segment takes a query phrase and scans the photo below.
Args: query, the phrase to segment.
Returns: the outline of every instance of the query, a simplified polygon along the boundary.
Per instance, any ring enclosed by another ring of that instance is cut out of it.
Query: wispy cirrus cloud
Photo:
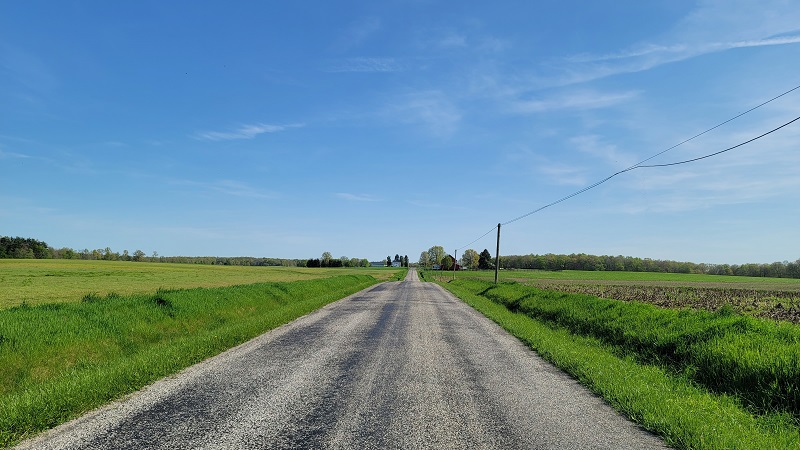
[[[1,148],[0,149],[0,160],[5,159],[24,159],[31,158],[31,156],[29,155],[13,152],[6,151]]]
[[[364,17],[353,22],[343,31],[339,38],[334,41],[334,49],[341,51],[345,51],[358,46],[367,40],[382,28],[382,23],[379,17]]]
[[[366,194],[339,193],[336,193],[335,196],[341,199],[349,201],[369,202],[373,202],[380,201],[380,199],[374,195]]]
[[[0,68],[9,77],[6,79],[12,81],[11,86],[6,86],[16,89],[23,88],[39,95],[52,90],[59,85],[58,80],[53,72],[43,59],[32,53],[30,53],[23,49],[6,43],[0,43]]]
[[[264,199],[275,199],[280,197],[280,194],[272,191],[266,191],[253,187],[246,183],[235,180],[219,180],[211,182],[201,182],[189,180],[171,180],[170,183],[175,185],[184,186],[195,188],[201,191],[207,191],[220,193],[236,197]]]
[[[567,141],[581,152],[598,158],[604,160],[613,166],[622,168],[631,166],[636,163],[636,158],[632,155],[620,150],[616,144],[605,142],[603,137],[595,134],[587,135],[574,136]]]
[[[345,59],[331,63],[325,70],[332,73],[382,73],[395,72],[404,70],[404,66],[398,62],[395,58],[381,58],[355,57]]]
[[[212,131],[200,132],[194,135],[194,139],[216,141],[246,139],[252,139],[261,134],[268,133],[272,133],[284,131],[293,128],[299,128],[305,126],[304,124],[290,124],[280,125],[260,123],[243,125],[234,130],[221,132],[217,131]]]
[[[580,83],[619,74],[646,71],[662,65],[714,53],[744,48],[800,44],[800,10],[790,2],[779,0],[763,0],[759,2],[731,0],[703,0],[671,29],[664,34],[617,51],[603,54],[580,54],[568,56],[551,63],[560,74],[545,80],[551,85],[564,85]]]
[[[448,137],[457,131],[462,117],[462,113],[454,101],[446,94],[439,90],[431,90],[411,93],[401,96],[388,107],[387,113],[401,122],[419,124],[424,125],[431,133],[440,137]]]
[[[740,48],[784,45],[800,43],[800,35],[784,36],[761,39],[723,42],[713,42],[689,44],[687,43],[667,45],[646,44],[615,53],[598,55],[582,54],[565,57],[566,62],[585,63],[633,59],[651,57],[651,60],[641,62],[649,64],[661,64],[685,59],[704,54]]]
[[[522,113],[539,113],[557,110],[584,110],[604,108],[622,103],[631,100],[639,95],[640,91],[611,92],[578,91],[532,100],[516,100],[510,103],[510,108],[513,112]]]

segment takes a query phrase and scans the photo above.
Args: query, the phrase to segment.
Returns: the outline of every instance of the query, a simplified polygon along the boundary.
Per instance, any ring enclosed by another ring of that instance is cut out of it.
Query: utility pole
[[[498,283],[499,261],[500,236],[501,223],[498,223],[497,228],[497,239],[496,250],[495,273],[495,278],[494,280],[496,285]]]
[[[457,263],[456,264],[457,258],[457,248],[454,252],[453,271],[453,280],[455,280],[455,276]]]

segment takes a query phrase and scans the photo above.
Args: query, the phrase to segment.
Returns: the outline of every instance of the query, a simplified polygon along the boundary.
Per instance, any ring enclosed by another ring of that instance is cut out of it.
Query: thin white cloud
[[[212,189],[225,194],[238,197],[243,197],[267,199],[273,199],[280,196],[275,192],[263,191],[252,187],[244,183],[232,180],[222,180],[210,185],[211,189]]]
[[[553,183],[558,185],[579,186],[587,185],[588,180],[585,169],[561,163],[544,163],[536,166],[535,171],[546,177]]]
[[[664,35],[634,45],[616,52],[595,55],[591,54],[572,55],[551,63],[557,75],[536,80],[541,86],[558,86],[581,83],[618,74],[646,71],[665,64],[676,62],[708,54],[743,48],[800,44],[800,9],[790,2],[779,0],[764,0],[759,2],[727,0],[708,0],[699,2],[698,6]]]
[[[369,194],[362,194],[340,193],[336,193],[335,196],[341,199],[350,201],[369,202],[375,202],[380,200],[376,197]]]
[[[0,150],[0,159],[22,159],[31,158],[31,156],[29,155],[13,152],[4,151],[1,147]]]
[[[219,180],[212,182],[200,182],[188,180],[170,180],[172,184],[191,187],[204,191],[216,192],[236,197],[264,199],[275,199],[280,197],[280,194],[272,191],[266,191],[255,188],[245,183],[234,180]]]
[[[800,43],[800,35],[751,40],[724,42],[715,42],[691,44],[686,43],[682,44],[664,45],[647,44],[642,46],[629,49],[617,53],[598,55],[582,54],[566,57],[565,61],[577,63],[586,63],[621,60],[651,57],[652,59],[641,62],[643,68],[650,68],[664,63],[673,62],[709,53],[739,48],[785,45]],[[626,68],[631,69],[637,66],[633,65]]]
[[[511,103],[510,108],[513,112],[522,113],[540,113],[558,110],[566,110],[570,109],[579,110],[599,109],[608,107],[628,101],[639,95],[639,91],[633,91],[610,93],[601,93],[589,91],[581,91],[577,92],[572,92],[557,96],[547,98],[532,100],[516,100]]]
[[[401,122],[423,124],[429,132],[440,137],[447,137],[455,133],[459,126],[462,116],[461,112],[454,102],[442,91],[433,90],[412,93],[403,96],[390,106],[388,113]]]
[[[550,157],[544,152],[529,148],[519,148],[505,155],[506,160],[498,169],[499,173],[506,174],[518,171],[523,177],[536,179],[549,184],[572,186],[585,186],[588,181],[586,168],[579,165],[555,160]]]
[[[58,80],[43,59],[18,47],[12,46],[6,43],[0,43],[0,67],[18,87],[21,86],[37,94],[37,95],[51,90],[59,85]]]
[[[346,51],[354,47],[361,45],[382,28],[382,24],[380,19],[376,17],[366,17],[353,22],[349,26],[334,43],[334,47],[340,51]]]
[[[252,139],[261,134],[268,133],[273,133],[288,130],[286,129],[303,127],[305,124],[296,124],[280,125],[257,123],[258,124],[242,125],[236,130],[225,132],[211,131],[196,133],[195,139],[217,141],[243,139]]]
[[[593,134],[591,135],[583,135],[571,137],[568,142],[580,151],[604,160],[614,166],[619,167],[628,167],[636,163],[634,156],[621,151],[615,144],[604,142],[602,136]]]
[[[449,31],[436,42],[437,46],[441,48],[467,48],[467,38],[464,34],[458,33],[454,31]]]
[[[384,73],[401,71],[405,69],[395,58],[379,58],[355,57],[336,62],[330,65],[326,70],[327,72],[338,73],[346,73],[350,72],[359,73]]]

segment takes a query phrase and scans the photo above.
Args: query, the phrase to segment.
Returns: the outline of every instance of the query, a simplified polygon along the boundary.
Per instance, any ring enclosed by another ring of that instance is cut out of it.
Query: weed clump
[[[84,303],[95,303],[100,301],[103,299],[96,293],[88,293],[83,296],[81,301]]]

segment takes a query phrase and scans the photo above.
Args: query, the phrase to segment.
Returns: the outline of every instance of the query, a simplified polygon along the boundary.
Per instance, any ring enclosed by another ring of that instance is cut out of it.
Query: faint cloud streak
[[[397,62],[394,58],[377,58],[357,57],[355,58],[349,58],[332,64],[325,71],[335,73],[381,73],[395,72],[404,70],[403,66]]]
[[[559,96],[544,99],[534,100],[519,100],[512,102],[511,107],[512,111],[519,113],[539,113],[557,110],[564,110],[571,109],[580,110],[597,109],[604,108],[628,101],[639,95],[639,91],[633,91],[614,93],[601,93],[584,91],[582,92],[574,92]]]
[[[362,194],[340,193],[336,193],[335,196],[341,199],[349,201],[368,202],[372,202],[381,201],[376,197],[369,194]]]
[[[243,139],[252,139],[261,134],[268,133],[272,133],[284,131],[291,128],[299,128],[304,126],[304,124],[275,125],[271,124],[257,123],[258,124],[244,125],[233,131],[223,132],[211,131],[198,133],[194,136],[196,139],[203,140],[217,141]]]
[[[462,115],[457,107],[443,92],[436,90],[412,93],[404,96],[397,103],[390,107],[389,113],[399,118],[401,122],[423,124],[431,133],[440,137],[447,137],[455,133],[459,126]]]

